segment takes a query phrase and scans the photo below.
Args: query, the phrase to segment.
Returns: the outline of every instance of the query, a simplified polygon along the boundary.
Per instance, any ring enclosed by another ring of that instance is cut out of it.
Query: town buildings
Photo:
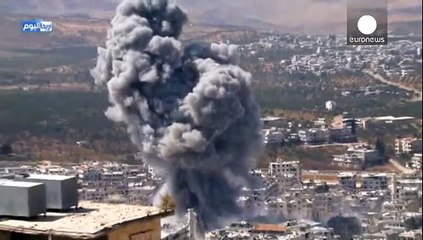
[[[327,142],[329,137],[329,133],[328,129],[324,128],[310,128],[312,129],[300,130],[298,131],[298,135],[301,141],[306,144],[316,144],[323,143]]]
[[[353,168],[358,169],[362,168],[366,163],[373,163],[377,161],[381,158],[380,154],[377,151],[366,146],[354,146],[356,147],[352,147],[348,148],[347,152],[343,154],[339,155],[333,155],[332,164],[335,165],[345,167],[349,167]]]
[[[421,153],[422,151],[422,139],[420,139],[408,137],[409,138],[399,138],[395,140],[395,153],[398,155],[402,154],[406,154]]]
[[[422,154],[420,153],[415,153],[411,159],[411,161],[407,164],[409,168],[416,170],[422,170]]]
[[[340,239],[326,224],[332,218],[340,215],[357,217],[362,224],[363,232],[354,239],[387,239],[391,236],[409,237],[411,231],[405,228],[405,220],[421,216],[422,179],[420,172],[411,175],[354,171],[332,171],[304,170],[299,161],[286,161],[279,158],[269,164],[268,168],[251,171],[252,175],[263,183],[253,188],[244,188],[238,201],[250,216],[262,216],[276,221],[271,224],[251,222],[247,219],[242,223],[235,223],[225,228],[205,233],[209,239],[220,239],[223,235],[230,239],[273,239],[270,237],[290,239],[311,239]],[[146,168],[144,164],[135,165],[87,162],[79,165],[67,166],[50,165],[55,172],[66,172],[70,175],[79,175],[81,206],[85,209],[93,206],[111,208],[128,204],[135,206],[152,205],[155,187],[161,184],[160,178],[151,173],[151,169]],[[180,226],[171,227],[163,220],[162,238],[168,240],[185,239],[198,228],[187,217]],[[24,173],[50,172],[49,165],[41,165],[25,166],[0,170],[5,174]],[[65,218],[74,219],[71,213],[56,213]],[[14,225],[9,225],[4,231],[9,232]],[[42,228],[44,223],[39,225],[35,229]],[[110,230],[104,230],[105,235],[109,234]],[[119,209],[110,211],[119,213]],[[190,219],[195,219],[193,212]],[[93,199],[87,203],[86,199]]]
[[[263,132],[263,140],[265,145],[269,145],[280,146],[284,143],[284,135],[281,130],[279,130],[276,128],[273,128],[269,129],[264,129]]]
[[[263,53],[270,50],[277,51],[299,51],[292,56],[281,57],[276,63],[272,70],[274,72],[281,72],[293,74],[301,73],[308,74],[313,74],[317,76],[328,75],[333,75],[345,71],[356,73],[360,72],[366,68],[370,69],[373,73],[378,73],[393,79],[397,78],[402,78],[418,74],[418,70],[414,64],[421,62],[421,56],[422,42],[406,39],[393,42],[389,45],[376,47],[372,46],[350,46],[345,47],[345,38],[340,38],[332,39],[328,37],[312,36],[308,35],[298,36],[287,34],[265,33],[256,41],[241,44],[239,48],[243,57],[248,58],[254,57],[259,60],[260,64],[267,65],[269,61]]]

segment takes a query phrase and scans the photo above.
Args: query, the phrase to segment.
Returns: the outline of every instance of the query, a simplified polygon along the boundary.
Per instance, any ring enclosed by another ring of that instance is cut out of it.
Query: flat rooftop
[[[25,179],[29,179],[44,180],[55,180],[59,181],[64,180],[75,178],[74,176],[70,176],[54,175],[43,175],[31,174],[30,176]]]
[[[42,185],[42,183],[22,182],[18,181],[4,180],[0,180],[0,186],[9,187],[29,188],[31,188],[37,186]]]
[[[62,213],[47,212],[46,217],[40,216],[39,218],[31,220],[21,220],[4,218],[0,220],[0,231],[17,232],[27,234],[50,234],[54,236],[61,236],[80,239],[87,239],[94,238],[105,235],[110,231],[122,224],[154,217],[165,217],[173,214],[173,211],[163,211],[155,207],[148,207],[131,205],[98,203],[88,202],[80,202],[80,209]]]
[[[284,233],[288,231],[290,229],[287,227],[282,225],[272,224],[260,224],[255,226],[252,231],[257,232],[275,232]]]

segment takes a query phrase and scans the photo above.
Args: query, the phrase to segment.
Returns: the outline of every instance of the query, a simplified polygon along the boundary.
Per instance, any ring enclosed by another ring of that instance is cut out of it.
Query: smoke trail
[[[218,227],[221,219],[236,216],[240,213],[236,201],[240,188],[251,182],[248,172],[256,164],[255,160],[261,152],[260,119],[260,111],[250,92],[251,75],[237,66],[238,59],[236,46],[217,44],[209,46],[194,43],[184,48],[178,38],[187,19],[186,15],[181,9],[165,0],[124,0],[118,7],[112,22],[105,48],[99,48],[97,65],[91,72],[97,84],[107,84],[111,106],[106,112],[106,116],[116,122],[125,123],[132,142],[137,145],[147,163],[166,178],[166,183],[177,204],[178,212],[182,213],[193,207],[199,215],[206,229]]]

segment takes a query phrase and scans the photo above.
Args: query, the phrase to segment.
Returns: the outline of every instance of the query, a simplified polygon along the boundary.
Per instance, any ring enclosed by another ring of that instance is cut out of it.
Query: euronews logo
[[[387,0],[374,0],[370,1],[366,0],[348,0],[347,25],[347,45],[387,45],[388,41],[387,16]]]
[[[23,20],[22,23],[22,32],[27,33],[33,32],[38,33],[48,33],[53,31],[53,22],[51,21],[46,21],[42,19],[34,19],[32,20]]]

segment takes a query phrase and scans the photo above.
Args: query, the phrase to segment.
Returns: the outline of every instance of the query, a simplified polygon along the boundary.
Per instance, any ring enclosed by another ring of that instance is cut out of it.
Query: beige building
[[[278,159],[276,160],[278,161],[269,163],[269,167],[268,171],[270,175],[271,176],[277,178],[286,178],[293,179],[297,184],[301,183],[302,171],[302,167],[299,161],[283,161],[282,159]]]
[[[422,139],[410,138],[400,138],[395,140],[395,153],[398,155],[402,154],[417,153],[421,153],[422,151]]]
[[[148,207],[114,204],[104,204],[88,202],[82,202],[79,210],[61,213],[54,213],[48,212],[46,217],[41,216],[36,219],[30,219],[26,220],[20,219],[0,219],[0,240],[86,240],[161,240],[161,218],[172,215],[173,211],[164,211],[154,207]]]
[[[399,235],[399,239],[402,240],[422,240],[422,230],[413,230],[415,231],[411,231],[405,232]]]
[[[376,173],[378,174],[370,173],[363,173],[361,176],[362,181],[361,184],[361,189],[369,191],[374,190],[378,190],[387,189],[389,184],[389,178],[387,174],[383,173]]]

